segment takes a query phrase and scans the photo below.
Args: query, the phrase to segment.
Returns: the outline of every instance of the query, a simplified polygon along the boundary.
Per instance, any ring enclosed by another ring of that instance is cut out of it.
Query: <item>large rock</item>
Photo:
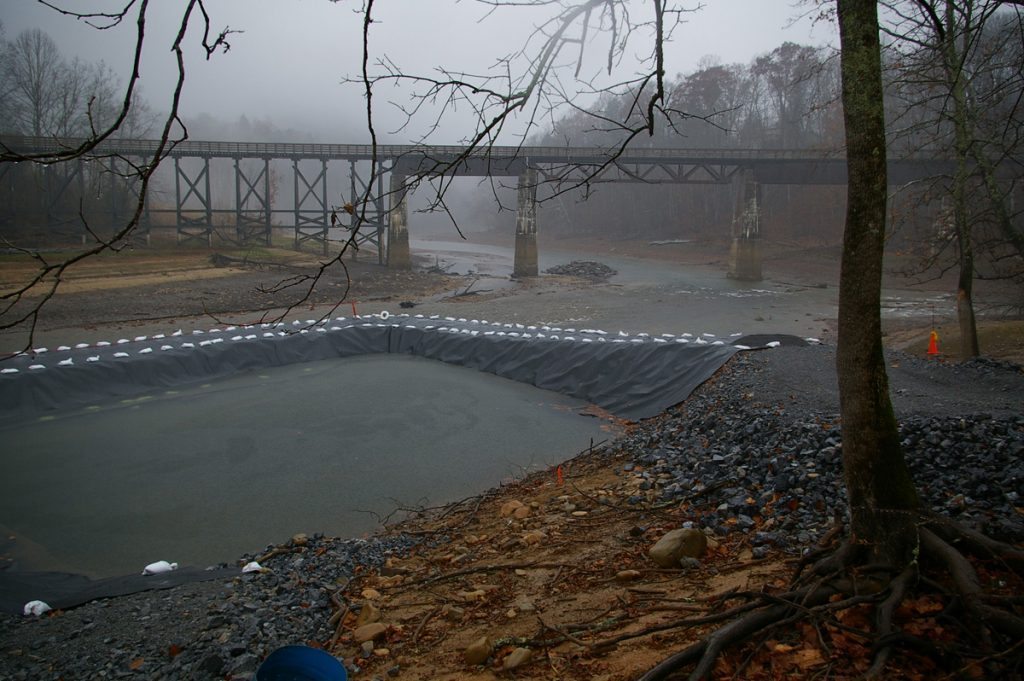
[[[680,560],[685,557],[698,558],[703,555],[707,547],[707,539],[702,531],[691,528],[683,528],[670,531],[660,538],[648,552],[650,557],[660,568],[680,568]]]
[[[355,626],[358,629],[367,624],[378,622],[381,620],[381,613],[380,609],[371,603],[368,602],[363,604],[356,621]]]
[[[353,635],[354,640],[359,643],[376,640],[385,634],[388,628],[386,624],[379,622],[364,625],[354,630]]]
[[[484,664],[491,654],[492,650],[492,646],[488,637],[484,636],[474,642],[464,650],[464,659],[467,665],[479,665]]]
[[[521,501],[513,499],[506,502],[502,505],[499,511],[499,515],[503,518],[511,516],[518,509],[524,507],[524,505]]]
[[[533,658],[533,650],[520,647],[515,649],[506,656],[503,662],[503,668],[506,670],[511,670],[527,664]]]

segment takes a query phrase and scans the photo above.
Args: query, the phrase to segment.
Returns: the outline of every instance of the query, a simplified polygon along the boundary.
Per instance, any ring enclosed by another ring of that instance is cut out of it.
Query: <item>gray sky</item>
[[[270,119],[279,127],[307,131],[317,140],[336,142],[362,141],[366,138],[363,102],[359,88],[340,84],[346,76],[357,76],[360,68],[362,19],[358,0],[207,0],[214,33],[226,26],[245,32],[230,37],[231,51],[205,60],[199,48],[202,24],[194,19],[187,46],[187,78],[181,109],[186,118],[205,113],[233,122],[243,113],[251,119]],[[471,0],[377,0],[370,48],[379,56],[387,55],[408,71],[428,75],[436,65],[479,74],[521,45],[545,12],[534,8],[502,8],[487,17],[488,8]],[[745,63],[787,41],[816,45],[837,43],[832,25],[812,23],[796,0],[705,0],[703,9],[686,16],[686,24],[678,27],[667,50],[667,70],[671,75],[693,71],[703,56],[715,55],[724,63]],[[40,27],[56,39],[65,56],[106,63],[125,78],[129,72],[135,26],[130,24],[111,31],[97,31],[30,0],[2,0],[0,14],[8,40],[27,28]],[[152,0],[147,27],[147,44],[141,80],[144,94],[155,110],[166,110],[176,68],[169,50],[185,4],[182,0]],[[405,99],[402,95],[382,88],[377,96],[378,132],[393,130],[401,119],[386,105],[387,98]],[[463,112],[447,116],[434,143],[455,143],[466,133]],[[121,4],[112,0],[55,0],[64,7],[111,7]],[[421,126],[388,137],[388,141],[408,142],[422,132],[430,116],[423,116]],[[628,57],[615,74],[618,81],[636,72]],[[595,51],[607,43],[598,35],[592,63],[595,71],[605,58]],[[642,51],[642,36],[637,36],[628,54]],[[649,3],[635,2],[638,17]],[[697,0],[681,0],[684,7],[697,7]]]

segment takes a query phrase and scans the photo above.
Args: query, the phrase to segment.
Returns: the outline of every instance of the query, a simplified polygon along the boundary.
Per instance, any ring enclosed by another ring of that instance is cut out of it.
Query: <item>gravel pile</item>
[[[565,276],[571,276],[579,278],[597,280],[605,280],[618,273],[616,270],[602,263],[593,261],[572,261],[572,262],[548,268],[544,273]]]
[[[392,555],[403,555],[415,541],[405,536],[353,541],[299,536],[281,547],[268,546],[265,554],[278,547],[282,552],[260,563],[266,572],[242,574],[230,581],[189,584],[168,590],[92,602],[55,617],[35,618],[5,615],[0,620],[0,679],[32,680],[115,679],[251,679],[261,661],[276,648],[297,643],[324,644],[335,634],[329,622],[331,594],[348,582],[358,566],[379,567]],[[243,561],[255,560],[254,556],[243,556]]]
[[[748,353],[735,358],[711,383],[701,388],[683,405],[637,430],[622,443],[634,456],[624,469],[634,476],[635,490],[630,502],[690,502],[695,516],[691,524],[724,535],[737,531],[751,531],[755,557],[763,557],[771,546],[797,550],[820,537],[835,521],[846,521],[846,495],[842,480],[841,429],[830,362],[816,361],[822,372],[816,385],[805,363],[798,396],[789,373],[769,370],[788,350],[765,353]],[[964,383],[961,394],[939,405],[940,415],[915,414],[920,409],[935,411],[935,404],[913,388],[896,389],[895,402],[905,413],[900,419],[902,445],[923,502],[933,509],[999,539],[1014,542],[1024,541],[1024,525],[1017,510],[1024,485],[1024,416],[1020,409],[1024,376],[1016,365],[978,361],[960,365],[925,365],[911,358],[893,359],[894,386],[899,383],[898,371],[942,373]],[[984,391],[986,384],[1000,391],[1011,408],[986,413],[978,407],[999,407]],[[815,353],[831,360],[831,349],[808,348],[800,354]]]

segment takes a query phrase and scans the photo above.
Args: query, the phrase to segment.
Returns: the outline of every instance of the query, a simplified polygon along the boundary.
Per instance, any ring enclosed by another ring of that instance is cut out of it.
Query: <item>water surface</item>
[[[578,415],[579,401],[484,373],[409,356],[377,355],[265,369],[218,381],[75,410],[0,431],[0,529],[14,536],[13,553],[18,569],[71,571],[96,576],[127,574],[160,559],[201,566],[234,559],[300,532],[355,536],[370,531],[395,508],[439,504],[472,495],[531,470],[557,464],[607,436],[596,419]]]

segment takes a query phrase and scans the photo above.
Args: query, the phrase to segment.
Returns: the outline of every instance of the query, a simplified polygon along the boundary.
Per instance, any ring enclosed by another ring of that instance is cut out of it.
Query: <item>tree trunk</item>
[[[943,58],[946,77],[952,100],[957,166],[953,189],[954,215],[954,227],[956,231],[959,257],[959,269],[957,299],[957,312],[960,334],[960,359],[968,359],[979,355],[979,350],[972,295],[974,272],[974,257],[972,235],[967,206],[968,161],[972,146],[963,59],[966,49],[962,53],[957,48],[956,10],[952,0],[946,0],[945,11],[945,33],[943,49]],[[971,26],[964,25],[961,38],[967,43],[970,34]]]
[[[878,20],[875,0],[838,0],[837,6],[840,30],[842,86],[849,176],[847,211],[841,269],[837,363],[842,422],[844,475],[850,507],[853,540],[868,545],[877,560],[900,567],[911,560],[916,543],[914,523],[919,500],[900,447],[898,429],[890,398],[881,337],[880,300],[887,199],[886,154]]]

